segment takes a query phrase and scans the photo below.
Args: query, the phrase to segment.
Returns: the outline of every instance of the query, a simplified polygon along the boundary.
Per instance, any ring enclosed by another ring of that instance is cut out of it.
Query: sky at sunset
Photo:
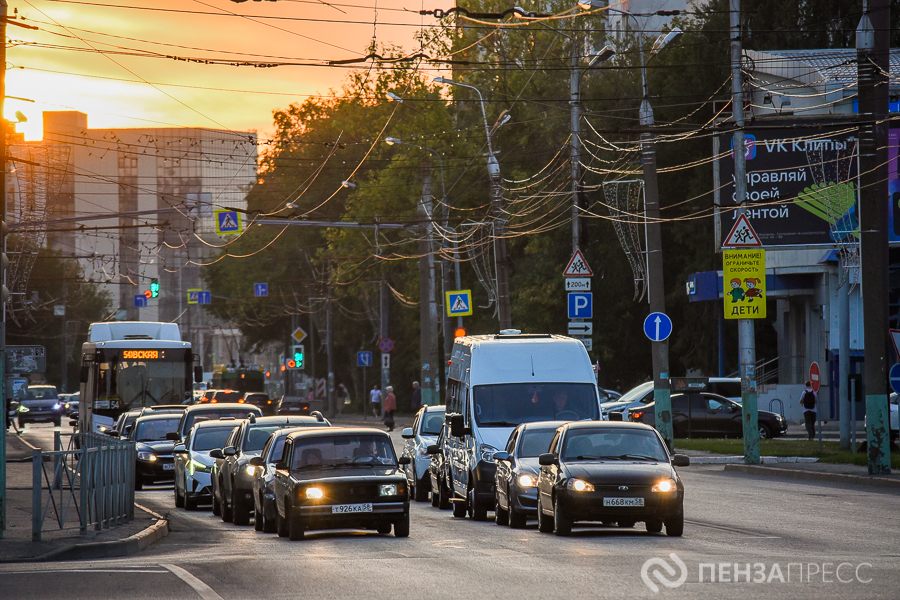
[[[201,127],[239,131],[258,130],[261,141],[273,132],[272,111],[313,96],[340,89],[350,71],[345,67],[322,66],[325,62],[363,56],[374,35],[379,43],[396,44],[411,52],[418,46],[413,37],[420,25],[434,26],[436,19],[418,14],[419,9],[450,8],[453,2],[425,5],[419,0],[293,0],[233,2],[229,0],[113,0],[108,1],[8,0],[10,18],[17,12],[16,21],[39,29],[8,26],[6,95],[34,100],[30,102],[7,98],[4,115],[15,121],[14,112],[21,111],[29,121],[16,127],[30,140],[41,139],[42,111],[75,110],[87,113],[90,128]],[[166,56],[205,60],[304,63],[270,68],[199,63],[173,59]]]

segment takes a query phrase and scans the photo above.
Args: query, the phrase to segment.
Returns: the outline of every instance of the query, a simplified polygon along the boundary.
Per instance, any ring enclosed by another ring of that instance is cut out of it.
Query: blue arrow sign
[[[211,304],[211,291],[198,291],[198,304]]]
[[[147,298],[142,294],[134,296],[134,307],[140,308],[147,307]]]
[[[357,366],[362,367],[368,367],[372,366],[372,351],[361,351],[357,353]]]
[[[671,319],[665,313],[655,312],[647,316],[643,325],[645,335],[652,341],[662,341],[668,338],[672,332],[673,327]]]
[[[895,393],[900,393],[900,362],[892,366],[889,372],[889,378],[891,387]]]
[[[256,297],[268,297],[268,290],[267,283],[254,283],[254,293]]]
[[[578,292],[576,293],[568,293],[568,319],[592,319],[592,292]]]

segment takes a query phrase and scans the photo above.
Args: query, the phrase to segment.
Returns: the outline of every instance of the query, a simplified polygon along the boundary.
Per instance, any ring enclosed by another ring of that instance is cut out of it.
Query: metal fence
[[[134,507],[136,451],[134,441],[123,441],[101,434],[90,432],[75,434],[63,434],[55,432],[54,451],[47,453],[39,449],[33,450],[32,519],[32,541],[40,541],[43,528],[51,515],[57,529],[78,529],[85,533],[89,527],[99,530],[130,521],[134,515]],[[63,449],[63,435],[70,437],[68,449]]]

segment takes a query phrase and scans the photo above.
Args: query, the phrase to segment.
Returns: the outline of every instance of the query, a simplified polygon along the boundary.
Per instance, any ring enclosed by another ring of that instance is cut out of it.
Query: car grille
[[[651,493],[651,486],[647,485],[627,485],[628,490],[620,490],[619,487],[626,484],[595,484],[594,487],[596,492],[613,492],[620,493],[624,491],[630,493]]]
[[[326,496],[328,501],[334,503],[350,503],[377,500],[379,499],[379,483],[370,483],[368,484],[358,484],[336,485],[326,484],[321,487],[326,488]]]

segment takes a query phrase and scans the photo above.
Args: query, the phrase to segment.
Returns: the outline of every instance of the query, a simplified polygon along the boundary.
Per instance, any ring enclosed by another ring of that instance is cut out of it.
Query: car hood
[[[174,441],[168,440],[158,440],[154,441],[146,441],[136,442],[136,449],[139,451],[151,451],[155,453],[163,453],[172,454],[175,445]]]
[[[519,473],[526,473],[537,474],[540,470],[540,466],[537,457],[520,458],[517,460],[515,470]]]
[[[209,450],[203,451],[197,450],[199,451],[193,451],[189,453],[189,459],[194,460],[208,467],[213,465],[215,463],[215,459],[209,456]]]
[[[383,480],[387,476],[397,475],[405,479],[405,475],[397,466],[387,466],[383,467],[350,467],[334,469],[327,468],[317,469],[292,470],[291,474],[294,479],[306,482],[325,480],[330,482],[353,481],[370,481],[375,482]]]
[[[51,407],[58,403],[60,403],[58,399],[24,399],[20,400],[20,404],[30,408],[45,407]]]
[[[656,463],[644,461],[580,461],[576,463],[566,463],[566,470],[569,477],[581,479],[594,484],[646,485],[652,485],[659,480],[673,476],[673,470],[669,463]]]
[[[478,432],[480,439],[480,443],[489,445],[501,451],[505,446],[514,427],[478,427]]]
[[[236,459],[236,465],[242,465],[246,464],[253,458],[261,455],[261,451],[243,451]]]

